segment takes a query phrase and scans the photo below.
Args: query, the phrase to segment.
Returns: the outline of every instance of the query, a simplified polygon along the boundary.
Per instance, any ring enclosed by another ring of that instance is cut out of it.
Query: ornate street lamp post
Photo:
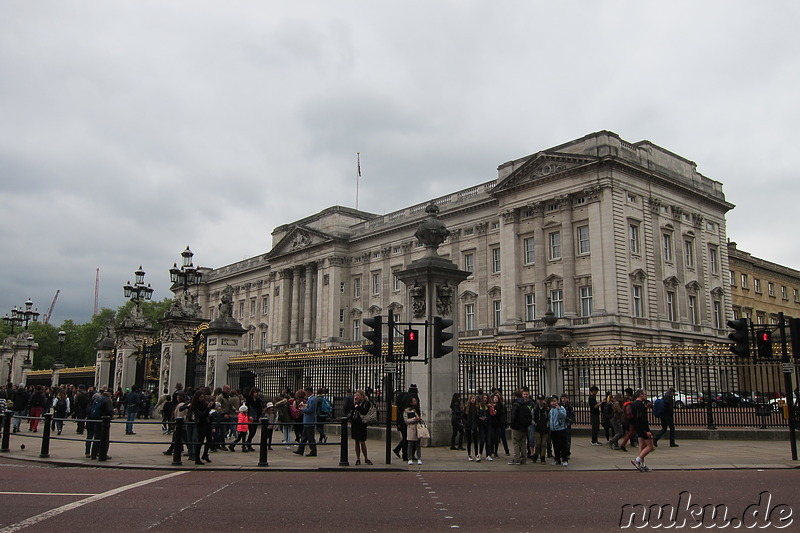
[[[145,273],[140,265],[139,269],[135,272],[135,282],[132,286],[129,280],[123,288],[125,297],[130,299],[139,307],[142,299],[150,300],[154,291],[148,283],[145,287],[144,280]]]
[[[26,358],[23,363],[23,368],[28,368],[32,367],[31,353],[31,349],[34,342],[34,336],[29,334],[26,339],[27,350],[27,354]]]
[[[184,300],[189,300],[189,286],[200,283],[202,277],[202,273],[198,268],[193,265],[192,259],[194,255],[188,246],[181,254],[182,258],[182,264],[179,269],[176,262],[170,270],[170,278],[172,283],[182,286],[184,290]]]
[[[11,326],[11,333],[13,334],[15,326],[20,326],[24,324],[25,331],[27,330],[30,321],[37,321],[40,314],[37,309],[33,309],[33,304],[32,299],[29,298],[25,304],[25,308],[19,308],[15,306],[11,311],[11,317],[7,314],[2,318],[6,324]]]
[[[54,364],[54,368],[59,369],[64,367],[63,357],[62,352],[63,354],[63,345],[65,341],[66,331],[60,330],[57,335],[58,337],[58,355]]]

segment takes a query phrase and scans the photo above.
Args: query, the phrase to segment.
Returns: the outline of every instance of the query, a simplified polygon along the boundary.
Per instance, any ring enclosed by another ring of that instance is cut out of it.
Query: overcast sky
[[[195,253],[195,264],[215,268],[269,251],[272,229],[334,205],[355,207],[356,153],[361,152],[360,208],[381,215],[495,178],[497,165],[607,128],[631,143],[646,139],[697,163],[699,173],[723,183],[727,200],[738,206],[728,216],[728,237],[755,256],[800,270],[800,247],[796,242],[800,53],[798,2],[688,1],[653,2],[419,1],[65,1],[0,0],[0,316],[30,297],[44,314],[58,288],[61,292],[51,323],[89,321],[93,310],[96,268],[100,268],[100,306],[114,308],[124,303],[122,287],[141,263],[158,299],[170,296],[168,270],[188,244]]]

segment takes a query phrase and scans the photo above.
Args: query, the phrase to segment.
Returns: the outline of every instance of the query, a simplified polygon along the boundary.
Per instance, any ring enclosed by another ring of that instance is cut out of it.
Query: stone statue
[[[437,299],[436,303],[437,307],[437,314],[440,316],[448,316],[452,314],[454,288],[447,282],[441,285],[437,285]]]
[[[233,308],[233,296],[234,290],[231,285],[226,285],[226,286],[222,293],[221,301],[219,305],[219,314],[220,318],[228,317],[232,318]]]
[[[425,289],[415,281],[409,292],[411,299],[411,305],[414,318],[420,318],[424,317],[426,312],[425,295]]]

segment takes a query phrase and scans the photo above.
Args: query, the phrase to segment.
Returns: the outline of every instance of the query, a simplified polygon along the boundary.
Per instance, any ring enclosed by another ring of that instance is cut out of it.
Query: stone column
[[[518,325],[522,323],[520,312],[518,282],[519,269],[516,265],[520,260],[518,241],[518,213],[514,210],[506,210],[501,213],[500,243],[501,257],[500,273],[501,277],[502,309],[502,321],[498,328],[500,332],[516,332]]]
[[[136,385],[143,387],[145,383],[137,383],[136,370],[140,355],[140,351],[145,340],[154,336],[155,330],[148,327],[122,327],[117,330],[116,352],[117,352],[114,383],[113,382],[114,391],[118,386],[123,389]]]
[[[575,273],[575,248],[573,226],[573,210],[570,196],[559,199],[566,205],[563,205],[564,217],[562,227],[562,253],[563,275],[564,305],[564,315],[573,317],[577,315],[577,303]]]
[[[13,337],[9,337],[11,346],[10,361],[11,359],[11,381],[14,383],[26,383],[27,373],[30,370],[31,366],[24,363],[29,354],[28,342],[27,338],[30,335],[28,331],[22,331]],[[30,360],[33,361],[35,353],[39,346],[35,340],[31,340],[30,351]]]
[[[95,377],[94,385],[98,388],[105,386],[113,387],[113,376],[111,371],[112,367],[112,361],[114,356],[115,340],[113,336],[113,330],[110,330],[111,334],[104,337],[97,343],[96,348]]]
[[[232,307],[220,304],[220,310],[219,317],[210,323],[206,332],[206,373],[205,380],[207,385],[212,388],[228,383],[228,367],[231,356],[236,355],[241,352],[242,337],[247,331],[241,324],[232,317]],[[232,292],[232,288],[229,286],[225,289]]]
[[[199,318],[167,316],[159,321],[162,326],[162,340],[159,385],[159,394],[163,394],[163,390],[173,391],[177,382],[186,385],[185,380],[187,368],[187,361],[186,344],[194,337],[195,331],[205,321]]]
[[[431,430],[430,445],[442,445],[449,441],[451,430],[449,403],[452,396],[457,390],[459,361],[458,354],[458,314],[455,307],[458,284],[469,276],[469,272],[459,270],[456,264],[439,256],[436,249],[444,240],[448,233],[443,223],[436,217],[439,208],[432,204],[426,210],[430,218],[421,224],[415,235],[426,246],[427,256],[410,263],[409,267],[394,274],[409,288],[410,301],[408,321],[433,323],[434,316],[453,320],[453,325],[447,331],[453,333],[452,345],[454,351],[440,358],[433,358],[432,342],[433,326],[420,328],[420,351],[428,354],[427,366],[424,362],[406,363],[407,385],[413,384],[417,385],[423,416]]]
[[[293,280],[292,278],[291,311],[291,320],[289,325],[290,333],[289,344],[293,345],[297,344],[299,336],[299,312],[300,302],[299,298],[300,288],[300,267],[295,265],[292,269]]]
[[[302,342],[307,344],[313,342],[312,333],[312,326],[314,313],[312,308],[314,284],[316,272],[316,263],[307,263],[305,269],[305,287],[304,296],[303,315]]]
[[[547,302],[549,295],[543,282],[547,274],[546,266],[547,264],[547,240],[548,236],[543,227],[544,221],[544,209],[542,203],[538,202],[532,206],[534,217],[534,227],[539,229],[535,236],[534,243],[534,262],[535,296],[536,318],[543,317],[547,309]]]

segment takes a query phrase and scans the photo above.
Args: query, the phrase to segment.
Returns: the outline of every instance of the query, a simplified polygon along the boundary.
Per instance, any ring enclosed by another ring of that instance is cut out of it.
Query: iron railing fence
[[[545,360],[539,347],[493,343],[459,343],[458,389],[463,399],[482,390],[488,392],[499,387],[508,407],[512,391],[526,385],[535,394],[568,394],[576,412],[576,425],[589,424],[588,402],[589,388],[594,385],[599,387],[601,400],[607,392],[614,393],[645,388],[654,399],[671,386],[676,389],[676,424],[683,426],[709,427],[709,413],[716,427],[788,427],[779,406],[784,394],[784,367],[780,359],[741,360],[729,353],[727,344],[604,347],[598,348],[564,348],[557,371],[561,373],[564,385],[561,391],[545,391]],[[377,358],[365,353],[358,345],[338,348],[287,351],[278,353],[241,355],[231,359],[228,380],[232,387],[245,388],[258,385],[266,399],[276,396],[285,388],[296,390],[307,385],[327,388],[334,403],[334,417],[342,416],[342,402],[345,390],[371,389],[382,421],[385,415],[386,399],[382,393],[386,353]],[[397,365],[393,390],[402,392],[406,386],[403,365]],[[800,366],[795,362],[790,364],[793,383],[800,383]],[[395,345],[396,359],[401,359],[402,347]]]
[[[295,350],[268,354],[256,354],[237,356],[231,359],[228,370],[228,382],[231,386],[242,390],[255,386],[261,390],[261,394],[267,402],[278,396],[285,388],[294,391],[310,386],[315,390],[325,388],[334,408],[332,419],[337,419],[345,415],[342,408],[345,393],[349,388],[353,391],[365,390],[378,410],[379,423],[385,423],[386,409],[386,398],[384,392],[384,382],[387,355],[385,344],[384,351],[379,358],[366,353],[358,346],[324,349]],[[397,365],[394,375],[393,386],[394,391],[405,391],[405,374],[403,365]],[[395,353],[402,352],[402,345],[394,347]]]

